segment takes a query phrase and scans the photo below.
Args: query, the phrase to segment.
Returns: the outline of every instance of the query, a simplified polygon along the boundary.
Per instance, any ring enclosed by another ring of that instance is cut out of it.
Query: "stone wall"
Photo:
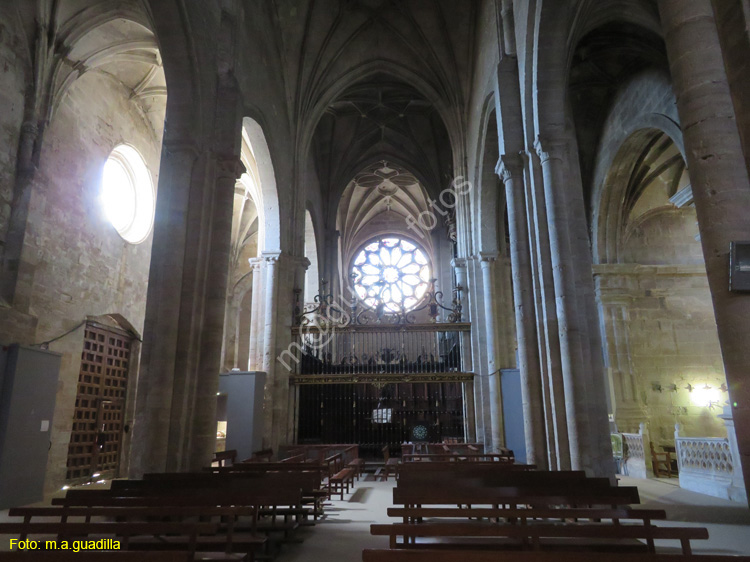
[[[119,314],[141,334],[143,326],[151,248],[151,237],[137,246],[125,242],[105,217],[99,196],[102,168],[111,150],[121,143],[131,144],[141,152],[157,186],[161,146],[161,131],[155,132],[144,114],[130,99],[130,91],[106,73],[90,72],[75,82],[45,132],[40,165],[34,184],[18,288],[17,307],[39,322],[32,341],[25,341],[22,334],[3,334],[6,339],[27,344],[48,341],[74,328],[92,316]],[[48,494],[63,485],[66,475],[67,450],[71,431],[84,331],[79,328],[50,344],[50,349],[63,354],[51,439],[46,488]]]
[[[615,414],[620,431],[637,432],[639,422],[648,420],[650,436],[655,445],[673,444],[674,425],[679,422],[683,425],[685,435],[721,437],[725,435],[723,422],[717,417],[727,396],[720,388],[725,382],[722,360],[707,280],[703,266],[645,266],[633,264],[595,266],[597,287],[603,310],[603,319],[610,359],[609,368],[616,399]],[[697,403],[705,385],[710,385],[721,402],[710,408]]]
[[[675,422],[683,424],[685,434],[693,436],[725,436],[724,424],[718,417],[728,396],[721,388],[725,379],[714,314],[699,237],[696,212],[687,199],[679,208],[670,202],[666,184],[679,178],[676,189],[689,189],[687,176],[659,176],[646,186],[627,217],[622,217],[622,201],[629,189],[640,181],[635,175],[647,168],[632,169],[639,151],[644,150],[651,131],[664,131],[681,151],[682,139],[669,77],[662,69],[649,69],[638,73],[621,86],[615,97],[603,130],[592,187],[593,229],[595,272],[614,413],[620,431],[637,433],[639,422],[648,421],[648,432],[655,445],[673,445]],[[711,395],[720,402],[709,408],[699,404],[705,385],[712,387]],[[613,221],[621,221],[621,229],[612,228]],[[658,163],[637,164],[656,168]]]
[[[16,158],[21,127],[24,115],[24,96],[25,84],[29,76],[28,52],[21,34],[20,23],[16,17],[15,10],[11,3],[3,2],[0,6],[0,109],[0,148],[0,221],[0,255],[2,257],[11,210],[15,177]]]

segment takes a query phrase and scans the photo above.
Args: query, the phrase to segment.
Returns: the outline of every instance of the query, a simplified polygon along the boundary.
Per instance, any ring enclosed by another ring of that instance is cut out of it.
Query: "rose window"
[[[352,266],[352,277],[354,290],[360,299],[369,307],[376,308],[381,304],[386,315],[410,310],[417,306],[429,288],[431,276],[430,263],[424,250],[412,242],[399,238],[389,237],[369,242],[357,255]]]

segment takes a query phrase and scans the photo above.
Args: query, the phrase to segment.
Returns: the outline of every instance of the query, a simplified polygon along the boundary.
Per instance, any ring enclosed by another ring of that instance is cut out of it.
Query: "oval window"
[[[155,208],[155,196],[153,183],[147,167],[138,151],[127,145],[120,145],[113,150],[104,166],[102,179],[101,198],[105,215],[123,239],[132,244],[138,244],[144,241],[150,233],[153,225]]]

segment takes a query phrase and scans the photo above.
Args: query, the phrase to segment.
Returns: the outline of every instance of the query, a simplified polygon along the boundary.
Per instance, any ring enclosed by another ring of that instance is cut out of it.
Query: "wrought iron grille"
[[[316,304],[301,312],[298,304],[298,321],[292,332],[296,352],[291,383],[297,386],[297,439],[299,443],[358,443],[361,455],[377,457],[385,444],[395,452],[401,443],[409,440],[411,427],[418,424],[429,428],[431,440],[464,439],[464,384],[473,381],[473,374],[462,370],[461,351],[470,333],[470,324],[462,322],[460,288],[453,293],[452,306],[442,305],[442,293],[436,292],[432,283],[419,304],[410,310],[393,311],[376,306],[366,306],[356,300],[348,307],[337,306],[331,296],[316,297]]]

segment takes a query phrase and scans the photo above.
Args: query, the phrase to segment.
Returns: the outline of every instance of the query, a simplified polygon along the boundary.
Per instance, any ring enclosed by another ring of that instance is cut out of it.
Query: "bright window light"
[[[101,199],[105,215],[123,239],[133,244],[138,244],[144,241],[150,233],[153,224],[155,207],[155,194],[151,176],[141,155],[133,148],[127,145],[121,145],[113,150],[104,166],[101,191]]]
[[[721,397],[720,390],[717,388],[713,388],[706,384],[703,386],[697,385],[690,394],[690,399],[693,405],[700,407],[710,407],[708,406],[719,404]]]

